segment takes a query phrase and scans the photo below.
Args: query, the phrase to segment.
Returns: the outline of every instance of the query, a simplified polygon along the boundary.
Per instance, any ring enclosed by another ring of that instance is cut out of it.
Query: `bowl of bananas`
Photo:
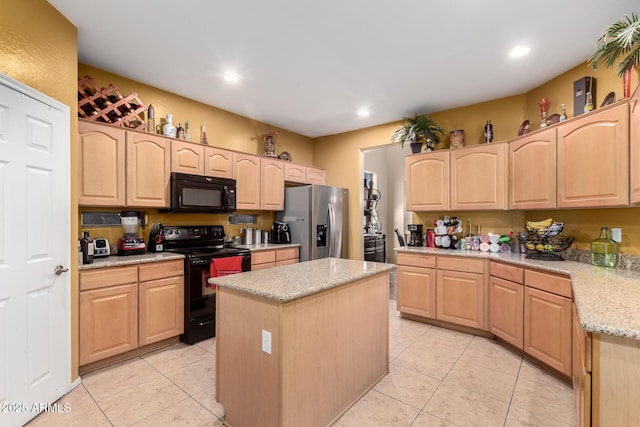
[[[542,221],[526,221],[527,234],[524,242],[528,251],[527,258],[546,260],[564,260],[558,253],[563,251],[570,247],[576,237],[572,236],[562,236],[560,235],[564,229],[564,224],[561,222],[556,222],[549,218]]]

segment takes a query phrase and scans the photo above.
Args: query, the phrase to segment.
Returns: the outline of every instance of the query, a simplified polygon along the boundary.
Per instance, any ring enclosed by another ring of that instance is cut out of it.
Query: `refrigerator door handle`
[[[333,204],[329,204],[329,228],[328,232],[329,234],[329,256],[339,258],[341,257],[342,237],[342,225],[341,221],[337,221],[336,215],[335,208]]]
[[[334,215],[333,208],[332,204],[329,204],[328,207],[328,220],[327,218],[328,229],[327,231],[329,243],[328,254],[329,258],[333,256],[333,251],[334,243],[333,239],[334,227]]]

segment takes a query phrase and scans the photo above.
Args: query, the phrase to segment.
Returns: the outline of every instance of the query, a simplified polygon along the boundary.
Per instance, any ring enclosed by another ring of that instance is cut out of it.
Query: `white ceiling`
[[[518,0],[319,0],[243,0],[227,1],[203,0],[133,0],[48,0],[78,28],[80,62],[303,135],[317,137],[395,121],[414,113],[429,113],[525,92],[585,61],[594,50],[597,39],[608,25],[637,10],[639,0],[544,0],[523,2]],[[516,60],[508,58],[508,51],[517,44],[530,45],[531,54]],[[226,72],[237,72],[242,80],[234,86],[222,78]],[[370,109],[369,118],[357,117],[360,108]]]

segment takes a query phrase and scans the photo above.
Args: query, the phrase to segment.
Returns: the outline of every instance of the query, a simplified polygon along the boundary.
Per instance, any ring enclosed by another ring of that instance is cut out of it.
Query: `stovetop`
[[[248,249],[224,247],[224,230],[223,226],[217,225],[207,225],[203,226],[166,226],[163,228],[164,244],[164,251],[182,254],[191,261],[198,259],[209,260],[214,257],[223,257],[239,255],[250,253]]]

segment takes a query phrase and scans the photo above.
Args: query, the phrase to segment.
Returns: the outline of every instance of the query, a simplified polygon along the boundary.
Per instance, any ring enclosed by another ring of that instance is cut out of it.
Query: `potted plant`
[[[402,148],[405,142],[411,143],[412,153],[419,153],[423,142],[427,144],[425,151],[432,151],[435,144],[440,143],[440,138],[437,133],[444,135],[444,130],[433,121],[431,117],[420,115],[416,113],[414,117],[407,117],[403,118],[403,125],[392,134],[391,139],[392,142],[399,143]]]
[[[621,20],[614,23],[609,26],[598,40],[598,46],[596,52],[587,60],[594,70],[601,61],[606,68],[613,68],[619,59],[617,71],[617,75],[623,78],[624,94],[625,98],[630,96],[630,73],[632,69],[640,64],[640,22],[637,13],[633,12],[630,17],[626,16]]]

